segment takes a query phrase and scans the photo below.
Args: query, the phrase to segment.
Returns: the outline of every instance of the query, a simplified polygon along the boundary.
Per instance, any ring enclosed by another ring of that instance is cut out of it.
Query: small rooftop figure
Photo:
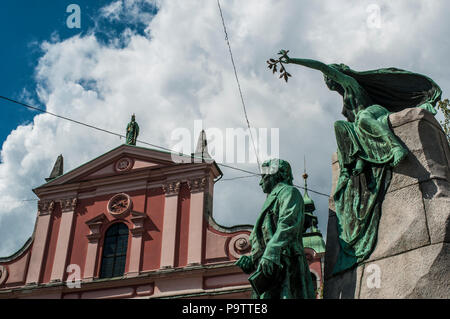
[[[136,145],[137,138],[139,134],[139,127],[136,121],[135,120],[135,114],[133,114],[131,118],[131,122],[127,124],[126,139],[126,144],[131,145]]]

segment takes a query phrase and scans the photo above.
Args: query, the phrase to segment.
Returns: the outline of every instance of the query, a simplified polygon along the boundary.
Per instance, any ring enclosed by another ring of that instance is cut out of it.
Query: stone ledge
[[[427,157],[427,154],[422,150],[418,150],[416,151],[411,151],[407,156],[398,166],[394,168],[390,185],[387,191],[387,193],[421,182],[429,181],[431,179],[438,179],[449,180],[449,174],[448,168],[450,165],[446,165],[443,161],[437,161]]]
[[[440,130],[442,129],[438,121],[436,120],[434,115],[429,112],[425,110],[420,108],[415,107],[413,108],[408,108],[402,111],[390,114],[389,117],[389,121],[392,128],[395,128],[416,121],[426,121],[433,125]]]

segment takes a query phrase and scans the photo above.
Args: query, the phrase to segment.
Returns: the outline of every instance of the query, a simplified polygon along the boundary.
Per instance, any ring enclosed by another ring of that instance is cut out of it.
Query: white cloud
[[[100,9],[100,17],[104,18],[110,21],[115,21],[137,23],[135,22],[145,23],[149,23],[154,15],[141,9],[144,5],[151,6],[156,6],[158,3],[152,0],[116,0]]]
[[[430,75],[444,90],[450,86],[447,75],[449,50],[448,39],[449,22],[447,18],[450,5],[444,1],[331,1],[262,0],[243,1],[221,1],[221,3],[250,121],[253,127],[280,127],[280,157],[290,161],[294,170],[296,183],[302,185],[303,158],[306,154],[310,188],[329,194],[331,186],[331,155],[335,150],[333,122],[340,118],[342,100],[324,85],[322,75],[315,71],[289,65],[288,70],[293,76],[287,84],[270,73],[264,62],[282,48],[290,49],[292,57],[316,58],[327,63],[345,63],[358,70],[395,66]],[[36,86],[41,100],[49,111],[122,134],[131,114],[135,113],[141,128],[140,139],[159,145],[171,147],[176,143],[170,140],[171,131],[179,126],[193,130],[194,120],[201,119],[206,127],[228,128],[246,127],[240,100],[216,1],[158,1],[159,11],[153,19],[139,11],[145,1],[124,1],[113,1],[99,12],[103,18],[119,22],[136,21],[146,24],[147,37],[126,30],[126,46],[102,45],[93,34],[60,41],[54,40],[42,43],[43,55],[36,70]],[[13,253],[30,236],[34,226],[36,208],[28,202],[14,202],[21,199],[33,197],[31,189],[43,183],[58,155],[63,154],[67,171],[121,144],[124,140],[46,115],[37,115],[31,124],[17,127],[2,145],[0,171],[0,256]],[[264,200],[264,194],[260,191],[257,178],[218,182],[215,186],[214,217],[218,222],[227,225],[253,223]],[[367,5],[377,2],[381,8],[381,29],[367,28]],[[320,228],[325,232],[328,212],[328,199],[311,193],[318,210]],[[224,168],[224,179],[243,174]],[[256,165],[242,165],[244,169],[257,170]]]

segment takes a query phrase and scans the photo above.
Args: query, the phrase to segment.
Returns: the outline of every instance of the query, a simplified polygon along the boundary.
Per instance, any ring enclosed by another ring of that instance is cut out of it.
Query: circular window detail
[[[119,193],[121,194],[114,195],[109,201],[107,207],[109,213],[115,217],[120,217],[126,214],[127,213],[131,210],[131,206],[132,204],[130,196],[124,193]]]
[[[115,167],[116,171],[120,172],[124,172],[130,170],[134,164],[132,159],[130,158],[125,157],[120,159],[116,162]]]

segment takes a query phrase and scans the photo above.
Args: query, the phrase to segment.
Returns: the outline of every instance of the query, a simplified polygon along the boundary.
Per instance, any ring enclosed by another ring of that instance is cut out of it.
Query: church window
[[[121,276],[124,274],[127,251],[128,241],[128,235],[129,233],[128,228],[125,224],[121,223],[115,223],[106,231],[103,249],[102,263],[101,265],[100,278],[109,278]]]

